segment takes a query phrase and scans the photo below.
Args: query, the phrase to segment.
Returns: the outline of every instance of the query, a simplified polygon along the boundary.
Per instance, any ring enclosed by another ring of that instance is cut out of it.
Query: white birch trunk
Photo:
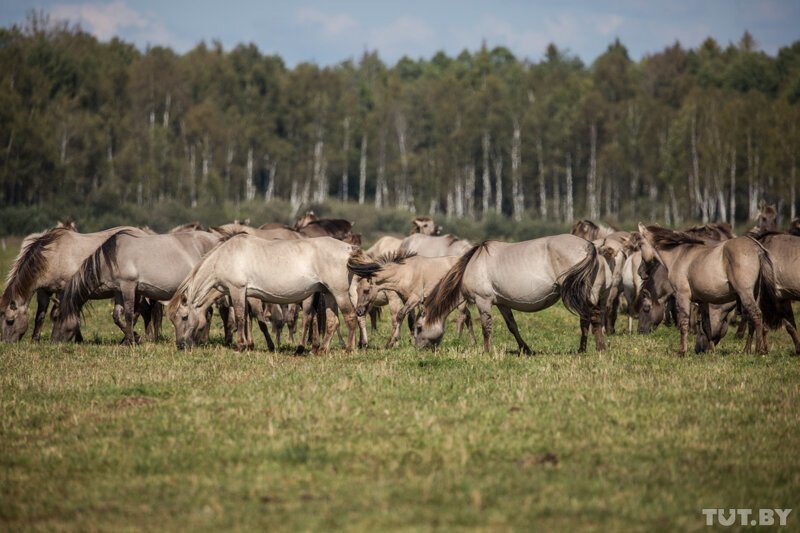
[[[572,168],[571,153],[567,153],[566,160],[566,194],[565,217],[566,221],[571,223],[574,219],[574,210],[573,187],[573,179]]]
[[[367,135],[365,131],[362,135],[361,146],[361,152],[359,170],[359,196],[358,203],[362,205],[365,203],[366,184],[367,172]]]
[[[379,154],[378,173],[376,182],[375,207],[379,209],[383,207],[384,202],[388,200],[388,187],[385,181],[385,160],[386,144],[385,133],[383,130],[380,135],[379,146]]]
[[[269,161],[269,181],[266,188],[265,193],[264,199],[266,203],[270,202],[273,200],[275,192],[275,182],[277,170],[277,161]]]
[[[399,179],[395,185],[396,204],[398,208],[404,209],[408,209],[409,203],[408,172],[408,161],[406,137],[407,133],[407,124],[405,118],[402,114],[398,113],[396,117],[395,124],[398,140],[398,146],[401,164],[401,174]]]
[[[327,182],[325,169],[325,165],[323,160],[324,142],[321,137],[321,133],[320,131],[314,148],[312,173],[315,186],[314,200],[318,202],[324,202],[327,198]]]
[[[162,121],[162,126],[165,130],[169,125],[170,115],[171,99],[171,95],[168,91],[165,98],[165,106]]]
[[[521,221],[524,209],[524,193],[522,190],[521,173],[521,131],[519,122],[515,117],[512,141],[511,160],[512,166],[511,170],[512,176],[512,199],[513,203],[512,216],[515,221]]]
[[[757,218],[759,212],[758,201],[758,187],[756,181],[757,173],[756,169],[757,165],[757,157],[754,153],[751,132],[748,130],[747,137],[747,152],[748,174],[748,219],[752,220]]]
[[[246,198],[247,201],[251,201],[255,198],[256,188],[253,181],[254,171],[253,149],[251,145],[248,150],[246,166],[246,180],[245,184]]]
[[[350,126],[350,118],[349,116],[344,119],[344,134],[343,157],[343,167],[341,183],[340,198],[344,203],[348,199],[349,181],[348,169],[349,163]]]
[[[470,164],[465,167],[464,172],[465,186],[464,190],[465,208],[466,215],[470,217],[474,217],[474,208],[476,192],[476,170],[474,164]]]
[[[490,135],[488,129],[484,129],[482,139],[482,153],[483,157],[482,176],[482,186],[483,190],[482,197],[482,213],[484,217],[488,214],[491,197],[491,187],[489,163]]]
[[[597,134],[596,125],[593,121],[590,128],[590,166],[587,181],[587,195],[589,215],[592,220],[596,220],[600,217],[597,191],[597,173],[596,150],[596,142]]]
[[[197,206],[197,198],[196,175],[196,149],[194,143],[190,148],[190,173],[189,177],[190,197],[190,204],[193,208]]]
[[[495,186],[495,211],[498,215],[502,215],[503,194],[502,181],[503,159],[499,149],[494,158]]]
[[[730,175],[729,204],[729,224],[733,227],[735,223],[736,203],[736,196],[735,192],[736,186],[736,150],[734,146],[731,150]]]
[[[537,138],[536,146],[538,162],[539,183],[539,210],[540,218],[545,219],[547,218],[548,210],[547,205],[546,184],[543,157],[543,149],[541,137]]]
[[[706,198],[703,194],[700,189],[699,158],[697,148],[696,116],[693,115],[691,121],[690,139],[692,158],[691,182],[693,186],[694,194],[696,205],[695,209],[701,213],[704,224],[708,222],[708,208]]]
[[[561,202],[562,200],[560,188],[560,181],[558,173],[554,171],[553,176],[553,220],[557,221],[561,221]]]

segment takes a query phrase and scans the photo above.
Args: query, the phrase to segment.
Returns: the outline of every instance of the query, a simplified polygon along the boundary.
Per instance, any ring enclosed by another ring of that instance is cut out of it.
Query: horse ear
[[[648,231],[646,227],[640,222],[638,224],[638,229],[640,234],[644,237],[646,237],[648,233]]]

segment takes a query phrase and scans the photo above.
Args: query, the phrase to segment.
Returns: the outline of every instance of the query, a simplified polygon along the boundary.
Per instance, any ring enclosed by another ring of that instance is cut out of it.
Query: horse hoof
[[[306,351],[304,346],[301,345],[297,347],[294,353],[296,356],[303,355],[305,352]]]

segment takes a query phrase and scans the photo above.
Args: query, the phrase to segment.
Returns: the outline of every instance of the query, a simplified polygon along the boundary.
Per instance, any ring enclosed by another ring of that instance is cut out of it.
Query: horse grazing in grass
[[[349,294],[352,277],[347,270],[347,261],[356,248],[350,245],[331,238],[288,240],[267,240],[244,234],[239,234],[220,244],[203,259],[184,280],[167,306],[168,315],[176,329],[176,344],[178,348],[192,347],[197,340],[196,333],[205,328],[206,310],[221,296],[230,297],[236,319],[238,335],[237,350],[243,350],[253,346],[246,337],[245,317],[246,303],[249,296],[266,302],[281,304],[299,302],[319,292],[327,293],[341,310],[348,328],[347,351],[352,350],[357,323],[355,310]],[[321,350],[327,351],[339,321],[329,304],[327,311],[327,330]]]
[[[674,287],[678,324],[681,336],[678,352],[682,357],[686,351],[691,303],[696,302],[699,306],[702,329],[707,338],[713,338],[710,326],[710,304],[727,304],[738,299],[748,319],[752,321],[758,336],[757,347],[762,353],[767,353],[766,327],[775,321],[775,313],[770,310],[777,309],[775,277],[772,263],[765,249],[751,237],[739,237],[714,245],[710,245],[685,233],[659,227],[639,225],[639,231],[643,238],[640,244],[643,266],[640,272],[644,280],[655,263],[661,263],[667,270],[669,283]],[[751,350],[748,342],[746,350]]]
[[[6,287],[0,299],[0,315],[2,319],[2,340],[6,342],[17,342],[23,337],[28,327],[28,308],[34,295],[36,294],[37,304],[32,340],[38,342],[51,296],[60,292],[86,259],[111,235],[123,229],[138,234],[144,234],[141,230],[131,227],[120,227],[94,233],[82,234],[74,230],[74,225],[67,224],[27,236],[23,241],[20,253],[14,261],[8,275]],[[79,328],[75,333],[77,338],[81,337]]]
[[[412,252],[397,251],[385,255],[375,261],[366,260],[365,254],[355,254],[348,262],[348,268],[350,272],[368,281],[367,285],[359,284],[358,299],[356,309],[358,314],[363,316],[381,291],[388,291],[397,294],[403,303],[392,321],[393,327],[392,334],[385,347],[392,348],[399,337],[402,324],[406,315],[421,305],[436,285],[458,261],[458,257],[451,256],[443,257],[428,257],[418,256]],[[460,313],[458,323],[459,335],[465,323],[468,327],[474,343],[476,341],[469,313],[465,302],[459,305]]]
[[[52,340],[57,341],[76,340],[75,333],[80,321],[80,313],[83,306],[90,299],[114,298],[115,302],[113,317],[116,324],[124,333],[123,343],[128,345],[136,342],[133,328],[136,302],[144,297],[154,300],[169,300],[183,280],[206,253],[216,245],[220,238],[209,232],[194,231],[160,235],[137,235],[128,230],[121,230],[108,237],[82,264],[66,285],[60,296],[60,312],[54,324]]]
[[[492,325],[491,306],[497,306],[523,354],[532,354],[531,349],[520,335],[512,310],[534,312],[546,309],[561,299],[566,307],[580,317],[581,338],[578,351],[585,352],[589,325],[594,333],[596,350],[604,350],[604,338],[602,324],[602,310],[605,299],[605,270],[601,266],[595,246],[584,239],[570,235],[558,235],[516,243],[488,241],[469,250],[434,288],[429,298],[425,300],[423,315],[418,323],[416,341],[418,347],[438,345],[444,333],[443,320],[457,305],[462,298],[475,303],[480,314],[484,338],[484,352],[490,351]]]

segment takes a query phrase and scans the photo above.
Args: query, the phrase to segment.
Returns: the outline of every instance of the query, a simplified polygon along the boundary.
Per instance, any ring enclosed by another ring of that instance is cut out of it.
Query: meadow
[[[792,529],[800,528],[800,423],[800,364],[784,331],[771,333],[771,353],[765,357],[741,353],[742,342],[729,334],[714,354],[676,358],[677,331],[661,327],[651,336],[621,334],[609,337],[607,352],[577,355],[577,319],[559,305],[539,314],[516,314],[523,335],[538,354],[521,358],[498,313],[492,353],[450,331],[438,351],[416,351],[405,329],[399,349],[382,350],[389,329],[385,318],[369,349],[347,354],[338,347],[327,355],[295,356],[287,338],[277,353],[268,353],[262,336],[253,352],[237,353],[221,345],[221,326],[216,318],[210,346],[183,352],[175,350],[172,325],[165,321],[163,341],[129,348],[117,345],[121,335],[110,319],[110,304],[99,302],[86,311],[83,345],[24,342],[0,347],[0,529],[9,530],[397,530],[462,529],[588,531],[706,530],[702,508],[794,508],[788,522]],[[16,252],[11,242],[0,260],[3,273]]]

